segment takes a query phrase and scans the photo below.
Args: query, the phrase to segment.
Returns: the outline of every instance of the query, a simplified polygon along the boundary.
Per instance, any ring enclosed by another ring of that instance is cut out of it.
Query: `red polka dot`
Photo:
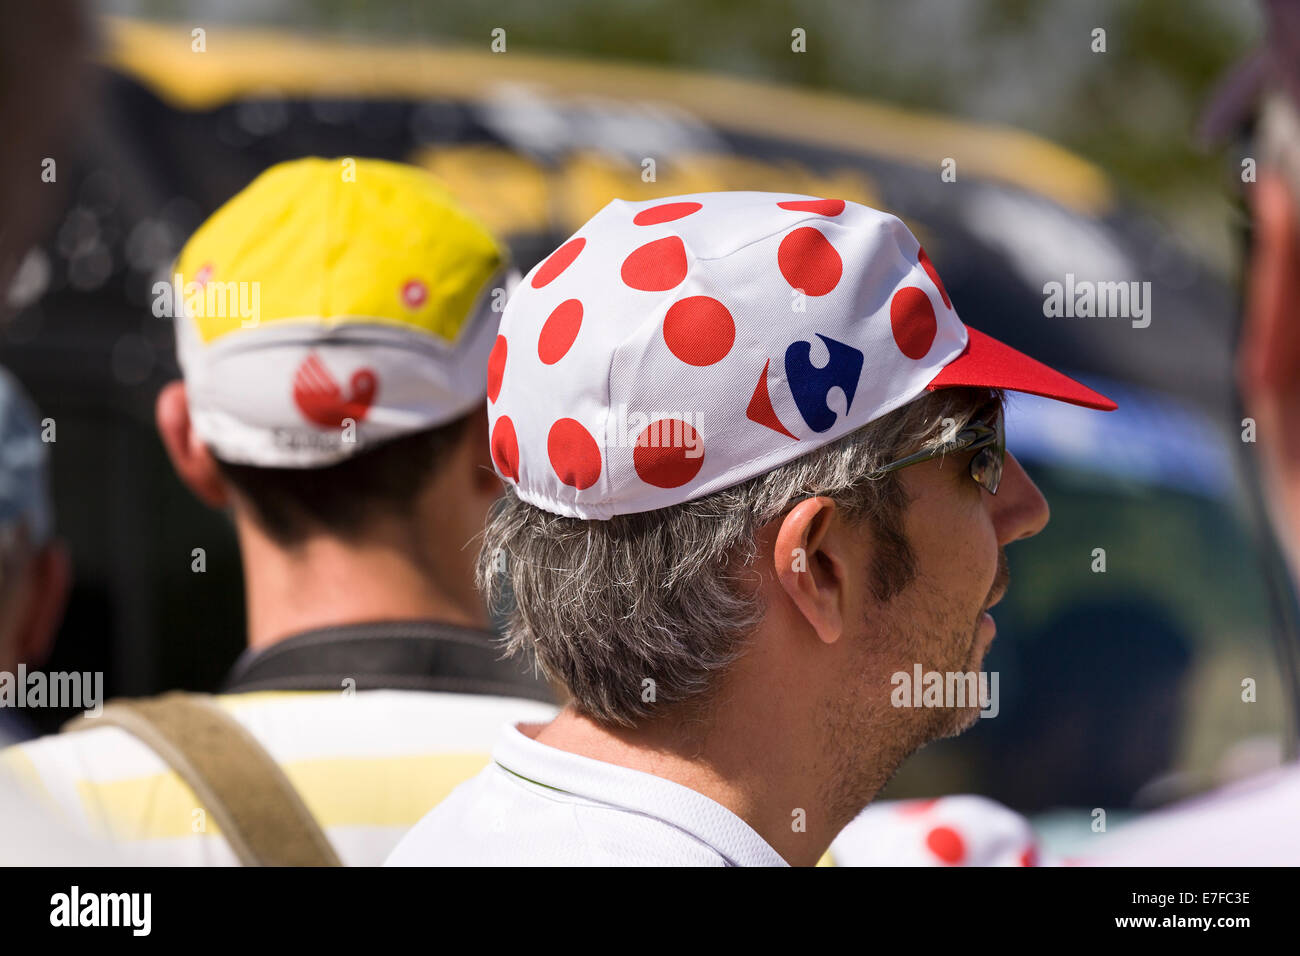
[[[962,838],[952,827],[940,826],[931,830],[926,837],[926,845],[934,855],[947,864],[952,865],[958,864],[966,857],[966,848]]]
[[[890,304],[890,319],[894,339],[901,352],[907,357],[916,360],[924,358],[933,344],[938,328],[936,317],[928,295],[921,289],[914,287],[905,287],[895,292]]]
[[[928,255],[922,247],[918,252],[918,260],[927,274],[935,285],[940,293],[946,308],[951,308],[951,302],[948,294],[933,264]]]
[[[838,253],[821,232],[813,227],[802,227],[794,230],[781,241],[778,252],[778,263],[782,274],[791,286],[811,296],[825,295],[834,289],[842,275],[842,260]]]
[[[687,263],[684,245],[678,236],[670,236],[648,243],[633,251],[624,261],[621,270],[622,280],[630,287],[644,291],[664,291],[674,288],[686,277]]]
[[[599,447],[588,431],[575,419],[563,418],[554,423],[549,432],[547,442],[548,455],[553,468],[562,482],[580,490],[590,487],[598,480],[601,470],[601,459]]]
[[[495,402],[500,392],[507,355],[507,339],[503,336],[498,334],[488,359],[487,366],[487,395],[490,402]]]
[[[539,336],[538,345],[538,354],[542,362],[549,365],[555,364],[568,352],[578,333],[583,318],[583,306],[578,299],[570,299],[563,302],[554,309],[546,321]]]
[[[685,363],[696,366],[707,366],[718,362],[728,354],[735,340],[735,323],[729,311],[720,301],[708,296],[692,296],[679,301],[669,308],[663,322],[663,335],[665,342],[674,355]]]
[[[1019,859],[1019,865],[1022,867],[1034,867],[1038,866],[1037,846],[1031,846],[1024,850]]]
[[[541,288],[548,284],[561,274],[576,258],[583,249],[587,240],[583,238],[575,238],[567,242],[550,255],[532,277],[531,284],[534,288]]]
[[[637,213],[633,220],[634,224],[642,226],[651,225],[678,220],[695,212],[702,208],[702,204],[695,202],[679,202],[664,204],[644,209]]]
[[[898,808],[898,814],[903,815],[910,816],[923,814],[928,811],[938,802],[938,798],[930,798],[907,801]]]
[[[501,416],[494,425],[490,443],[491,456],[496,467],[500,474],[518,482],[518,460],[519,456],[516,432],[511,419],[507,416]]]
[[[795,211],[806,211],[832,217],[840,215],[846,206],[845,201],[841,199],[817,199],[815,200],[789,201],[777,203],[780,208]]]
[[[639,435],[633,450],[634,467],[643,481],[661,488],[677,488],[693,480],[700,470],[704,460],[704,449],[696,430],[682,419],[666,418],[654,421]]]

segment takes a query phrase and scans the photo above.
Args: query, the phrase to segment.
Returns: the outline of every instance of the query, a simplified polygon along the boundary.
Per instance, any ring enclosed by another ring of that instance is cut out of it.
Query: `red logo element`
[[[214,272],[214,268],[211,262],[207,262],[198,269],[195,274],[194,280],[200,288],[205,287],[207,282],[210,280]]]
[[[746,411],[747,417],[753,421],[797,441],[800,440],[785,428],[776,413],[771,402],[767,382],[770,360],[768,360],[759,379]]]
[[[421,279],[411,278],[403,286],[401,292],[401,298],[404,305],[408,308],[414,310],[419,309],[428,300],[428,287]]]
[[[350,381],[351,395],[346,397],[329,371],[316,354],[310,354],[296,370],[292,390],[294,402],[307,420],[324,428],[341,428],[347,418],[359,423],[364,420],[379,390],[377,375],[372,369],[362,368],[353,373]]]

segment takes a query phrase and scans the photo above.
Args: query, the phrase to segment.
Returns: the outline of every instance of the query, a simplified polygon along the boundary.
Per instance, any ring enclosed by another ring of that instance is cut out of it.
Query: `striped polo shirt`
[[[490,635],[431,623],[400,622],[318,630],[271,647],[237,669],[236,690],[212,698],[260,742],[285,773],[345,865],[380,865],[407,830],[458,785],[483,769],[500,728],[514,721],[549,720],[557,711],[498,662]],[[238,865],[237,857],[189,786],[148,746],[124,729],[107,726],[28,741],[0,752],[0,770],[14,775],[77,831],[104,837],[123,848],[131,861],[146,865]],[[423,684],[454,690],[396,689],[394,685],[418,688]]]

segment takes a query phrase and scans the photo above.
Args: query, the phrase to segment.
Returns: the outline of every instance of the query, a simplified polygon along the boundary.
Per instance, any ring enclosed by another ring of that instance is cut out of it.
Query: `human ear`
[[[193,429],[183,382],[175,381],[164,386],[156,399],[155,414],[157,427],[164,446],[177,474],[185,485],[205,504],[218,509],[226,507],[229,502],[229,490],[210,451]]]
[[[845,559],[841,552],[844,535],[838,532],[844,527],[834,502],[825,496],[803,500],[783,518],[776,534],[773,557],[777,582],[822,642],[830,645],[844,634],[847,576]]]

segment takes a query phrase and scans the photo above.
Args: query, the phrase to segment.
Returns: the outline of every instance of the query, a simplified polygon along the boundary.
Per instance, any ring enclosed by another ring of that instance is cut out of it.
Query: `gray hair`
[[[503,613],[507,655],[531,655],[535,668],[570,691],[579,712],[606,725],[632,726],[674,703],[706,700],[719,675],[738,657],[766,611],[757,595],[757,530],[811,496],[830,496],[851,520],[870,520],[878,543],[871,581],[876,596],[884,602],[907,586],[915,573],[913,556],[901,526],[907,502],[896,473],[878,475],[879,468],[916,450],[948,443],[977,413],[1002,397],[995,391],[958,388],[935,391],[811,453],[736,486],[667,508],[598,521],[556,515],[520,500],[511,488],[496,506],[486,528],[477,569],[477,582],[492,609]]]

